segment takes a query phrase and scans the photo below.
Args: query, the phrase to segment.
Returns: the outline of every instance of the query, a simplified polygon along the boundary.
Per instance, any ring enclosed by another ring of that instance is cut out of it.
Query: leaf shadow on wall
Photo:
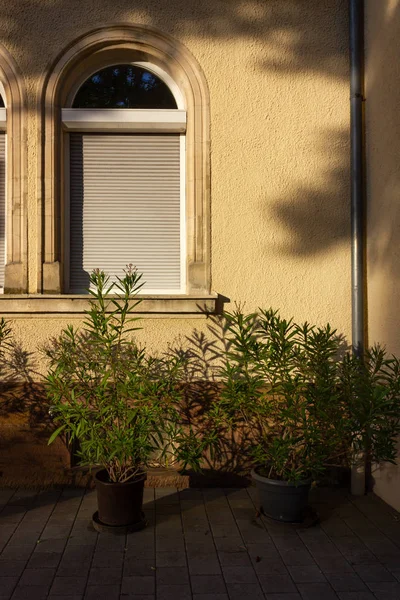
[[[3,2],[0,20],[3,42],[10,50],[14,48],[15,57],[24,70],[24,62],[32,69],[32,57],[36,57],[40,72],[68,45],[80,36],[99,27],[121,23],[128,24],[143,23],[157,28],[179,39],[191,38],[216,39],[224,43],[236,39],[253,40],[251,52],[258,67],[279,72],[320,72],[336,78],[346,79],[348,74],[347,37],[348,8],[345,0],[225,0],[204,1],[200,3],[196,0],[134,0],[103,0],[97,3],[90,0],[17,0],[13,2]],[[15,31],[22,33],[15,37]]]

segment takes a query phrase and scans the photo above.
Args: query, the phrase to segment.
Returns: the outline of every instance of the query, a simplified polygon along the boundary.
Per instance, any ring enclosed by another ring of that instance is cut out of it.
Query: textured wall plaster
[[[211,118],[212,289],[234,301],[245,302],[248,310],[272,305],[286,315],[322,324],[328,321],[346,336],[350,336],[351,307],[350,284],[349,109],[347,1],[340,0],[134,0],[0,0],[0,41],[14,57],[23,76],[28,98],[28,238],[30,291],[36,290],[38,262],[38,228],[41,224],[38,159],[42,151],[38,137],[39,82],[50,65],[77,37],[98,27],[120,23],[144,24],[156,27],[185,44],[201,65],[210,90]],[[39,372],[44,368],[43,359],[35,351],[52,335],[56,335],[68,320],[49,318],[13,318],[14,334],[36,362]],[[177,336],[191,336],[194,327],[207,332],[207,320],[183,318],[179,319],[146,319],[141,337],[151,348],[161,348]]]
[[[127,0],[71,0],[17,0],[12,3],[0,0],[2,42],[16,59],[26,83],[29,108],[28,118],[29,270],[30,289],[35,290],[36,282],[39,215],[37,157],[40,152],[37,136],[39,83],[42,75],[59,54],[80,35],[96,27],[120,22],[148,24],[160,28],[185,44],[198,60],[205,74],[210,90],[211,107],[212,175],[212,289],[235,301],[245,301],[248,309],[269,305],[281,308],[285,314],[322,323],[328,320],[344,334],[350,334],[350,265],[349,240],[347,14],[345,1],[238,1],[197,2],[178,0],[139,0],[133,4]],[[178,321],[161,325],[158,320],[146,327],[148,340],[159,340],[159,331],[178,330]],[[40,331],[54,332],[59,323],[52,319],[40,321]],[[27,344],[32,345],[28,332],[36,327],[23,320]]]
[[[400,120],[399,116],[400,94],[400,66],[397,57],[398,42],[400,34],[400,0],[384,0],[378,3],[372,0],[366,2],[366,106],[367,162],[368,202],[368,326],[370,343],[379,342],[387,346],[389,352],[400,355],[399,316],[400,292],[400,250],[398,242],[400,234],[400,165],[399,161],[400,145]],[[400,470],[398,466],[386,465],[374,471],[375,492],[400,511]]]

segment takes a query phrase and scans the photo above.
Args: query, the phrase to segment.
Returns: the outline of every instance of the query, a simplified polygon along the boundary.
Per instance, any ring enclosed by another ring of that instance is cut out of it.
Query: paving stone
[[[192,595],[190,587],[185,585],[168,585],[162,584],[157,586],[157,600],[192,600]]]
[[[124,551],[126,544],[126,539],[124,535],[103,534],[98,537],[98,539],[96,547],[96,551],[99,552],[104,551],[108,553],[111,552],[119,552]]]
[[[258,581],[256,573],[252,567],[248,567],[234,566],[235,567],[227,566],[223,566],[222,569],[224,578],[227,583],[257,583]]]
[[[372,582],[367,584],[368,586],[375,596],[380,600],[398,600],[400,597],[400,584],[391,582]]]
[[[54,539],[48,538],[40,538],[37,542],[35,552],[42,553],[47,553],[49,552],[54,553],[58,553],[63,552],[67,540]]]
[[[187,562],[186,559],[186,554],[183,552],[156,552],[156,567],[186,567]]]
[[[287,566],[310,566],[315,565],[315,560],[311,555],[306,549],[296,550],[286,550],[284,549],[279,551],[282,559]]]
[[[93,555],[92,566],[95,567],[113,568],[122,567],[124,559],[124,551],[107,552],[102,550],[100,552],[96,549]]]
[[[204,554],[197,554],[196,556],[188,555],[188,559],[189,571],[191,575],[217,575],[221,573],[220,565],[218,559],[216,555]]]
[[[256,560],[252,559],[253,563],[253,567],[257,574],[260,575],[262,574],[269,575],[281,574],[288,575],[288,569],[285,565],[281,559],[271,559],[267,558],[265,559],[261,559],[258,563],[256,556]]]
[[[9,490],[3,489],[5,490],[0,490],[0,505],[4,505],[8,503],[15,493],[16,493],[15,490]]]
[[[356,564],[376,564],[376,558],[360,540],[354,536],[355,537],[345,537],[336,539],[336,544],[338,548],[342,553],[351,563]]]
[[[24,571],[19,582],[19,585],[24,586],[34,586],[38,585],[50,587],[55,574],[55,569],[41,568],[43,569],[35,569],[29,568]]]
[[[340,592],[339,591],[338,596],[340,600],[376,600],[376,598],[372,593],[368,592]]]
[[[287,593],[289,594],[283,593],[279,593],[275,594],[266,594],[265,598],[267,599],[265,600],[301,600],[301,598],[300,594],[296,593]]]
[[[203,576],[191,576],[191,582],[192,590],[193,594],[222,594],[226,593],[226,588],[224,580],[222,576],[214,575],[205,575]]]
[[[124,576],[122,579],[122,586],[121,591],[122,595],[131,593],[144,594],[155,594],[155,576]],[[158,594],[158,588],[157,591]]]
[[[272,540],[276,547],[280,550],[305,550],[305,545],[302,540],[295,531],[290,531],[284,532],[279,529],[277,533],[276,530],[271,531],[270,533]]]
[[[333,517],[325,521],[322,521],[321,526],[325,533],[332,538],[352,535],[352,531],[349,527],[344,520],[338,517]]]
[[[47,600],[48,596],[48,586],[17,586],[11,598],[13,600]]]
[[[192,538],[194,537],[189,537],[185,536],[185,540],[186,552],[189,554],[194,555],[198,553],[210,553],[215,554],[217,549],[213,539],[211,535]]]
[[[94,549],[88,546],[73,546],[67,543],[63,556],[63,560],[79,561],[86,560],[91,560],[94,553]]]
[[[119,584],[122,576],[122,566],[119,568],[91,568],[90,573],[89,571],[88,585],[106,585]]]
[[[354,569],[364,582],[392,582],[396,581],[393,575],[382,565],[378,564],[374,565],[355,565]]]
[[[81,600],[83,599],[83,595],[75,595],[61,596],[49,595],[48,598],[48,600],[61,600],[59,599],[66,600]]]
[[[215,546],[218,552],[240,552],[242,551],[247,552],[247,548],[241,537],[237,536],[233,536],[235,537],[217,538],[214,540]]]
[[[339,574],[335,573],[333,574],[326,574],[326,577],[331,585],[335,591],[369,591],[365,584],[361,579],[356,573],[350,574],[352,573]]]
[[[150,594],[124,594],[120,596],[120,600],[156,600],[156,595],[154,594],[148,595]]]
[[[391,572],[396,579],[396,580],[400,582],[400,569],[396,570],[391,570]]]
[[[120,585],[106,585],[91,585],[87,587],[86,592],[84,598],[86,600],[119,600],[120,594]]]
[[[214,523],[216,524],[211,523],[211,528],[214,538],[224,538],[234,536],[239,536],[239,531],[234,521],[233,522],[225,523],[224,522],[220,523]]]
[[[34,549],[31,545],[27,546],[13,546],[9,544],[4,549],[1,554],[1,559],[16,560],[28,560],[30,557]]]
[[[26,560],[9,560],[0,558],[0,577],[7,577],[20,576],[26,565]],[[0,593],[1,595],[1,590]]]
[[[399,569],[400,567],[400,554],[396,554],[394,555],[390,555],[380,556],[379,558],[379,562],[386,566],[389,570],[395,569]]]
[[[16,587],[14,592],[10,599],[14,600],[47,600],[48,596],[48,590],[47,586],[43,587],[38,585],[34,587],[30,586],[25,587],[21,586]]]
[[[59,565],[57,571],[57,576],[62,577],[87,577],[89,572],[90,566],[90,561],[72,561],[68,560],[66,561],[62,560]]]
[[[325,573],[336,573],[340,574],[345,573],[354,573],[353,569],[349,562],[342,556],[336,557],[320,557],[316,558],[316,561],[321,570]]]
[[[249,555],[245,552],[235,552],[237,553],[229,552],[219,552],[218,557],[219,561],[222,566],[239,566],[250,567],[252,563]]]
[[[301,594],[302,600],[330,600],[337,599],[338,597],[329,584],[319,583],[309,583],[305,584],[298,584],[298,588]]]
[[[53,584],[50,591],[50,594],[55,595],[68,595],[83,594],[86,584],[86,577],[65,577],[57,575],[54,580]]]
[[[118,597],[122,600],[156,600],[156,595],[154,594],[148,595],[150,594],[125,594]]]
[[[230,600],[264,600],[264,596],[263,592],[261,588],[258,584],[250,584],[248,583],[244,584],[232,583],[227,585],[228,594]]]
[[[173,582],[179,585],[184,585],[189,584],[189,576],[188,572],[187,567],[161,567],[156,569],[157,586],[163,584],[167,585]]]
[[[193,600],[229,600],[229,596],[225,593],[221,594],[217,593],[212,593],[210,594],[194,594],[193,596]]]
[[[385,536],[380,537],[382,538],[370,540],[365,540],[365,544],[372,553],[379,558],[379,557],[389,555],[396,555],[400,557],[400,551],[398,547],[390,540]]]
[[[2,510],[0,514],[0,522],[3,526],[6,524],[17,524],[21,522],[24,517],[26,513],[25,507],[6,505]]]
[[[319,567],[315,566],[289,566],[288,569],[290,574],[292,578],[295,583],[311,583],[326,582],[326,579]]]
[[[18,582],[18,577],[14,576],[0,576],[0,590],[3,595],[10,595],[17,584]]]
[[[47,568],[52,569],[57,567],[61,559],[62,553],[51,553],[53,552],[46,553],[42,553],[34,552],[31,556],[27,565],[28,568]]]
[[[125,560],[123,568],[123,573],[124,577],[137,575],[138,576],[154,576],[156,569],[156,562],[154,558],[146,559],[129,559]]]
[[[292,579],[288,574],[278,574],[259,574],[258,577],[263,590],[266,593],[291,593],[297,591]]]
[[[156,548],[157,552],[184,552],[184,541],[183,537],[175,537],[171,535],[170,536],[156,537]]]

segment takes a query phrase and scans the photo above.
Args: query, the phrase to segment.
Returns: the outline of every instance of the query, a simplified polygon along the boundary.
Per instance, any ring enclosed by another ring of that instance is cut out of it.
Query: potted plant
[[[232,313],[225,313],[228,349],[225,362],[221,370],[222,388],[220,401],[214,410],[214,420],[238,431],[249,432],[251,441],[248,450],[255,464],[252,476],[259,490],[261,504],[265,514],[277,520],[291,522],[301,521],[312,481],[323,474],[328,465],[341,460],[349,445],[349,433],[345,427],[345,417],[338,384],[338,355],[340,341],[329,325],[320,328],[283,319],[272,309],[245,315],[239,307]]]
[[[142,510],[143,491],[147,466],[157,464],[167,465],[176,460],[196,466],[201,452],[199,443],[194,443],[191,429],[184,429],[180,421],[179,403],[182,395],[181,377],[185,361],[176,355],[151,356],[134,341],[133,332],[138,329],[137,318],[131,315],[140,300],[137,295],[142,286],[140,274],[130,266],[123,277],[111,284],[103,271],[95,270],[90,277],[92,297],[82,331],[69,325],[46,351],[50,364],[46,382],[47,392],[52,404],[52,415],[58,427],[48,440],[50,444],[60,435],[68,434],[70,444],[78,441],[80,464],[103,467],[95,475],[99,513],[94,515],[94,524],[99,529],[107,527],[115,531],[137,529],[144,525]]]
[[[372,488],[372,470],[374,465],[384,462],[396,464],[398,455],[398,440],[400,433],[400,361],[396,356],[388,354],[385,348],[377,344],[365,351],[363,355],[346,353],[341,363],[339,372],[341,392],[348,415],[346,425],[352,440],[352,452],[351,461],[353,465],[361,466],[367,475],[367,488]]]

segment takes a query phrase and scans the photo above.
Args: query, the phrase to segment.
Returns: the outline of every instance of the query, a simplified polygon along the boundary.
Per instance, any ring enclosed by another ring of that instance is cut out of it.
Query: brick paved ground
[[[186,490],[179,492],[174,488],[145,489],[145,510],[149,523],[145,530],[124,537],[96,533],[89,523],[95,508],[95,495],[78,490],[53,492],[0,491],[0,600],[81,600],[134,600],[258,600],[329,600],[335,598],[346,600],[400,599],[400,522],[398,514],[374,496],[352,499],[338,491],[314,490],[313,504],[321,516],[321,524],[305,530],[271,523],[256,514],[254,490]]]

